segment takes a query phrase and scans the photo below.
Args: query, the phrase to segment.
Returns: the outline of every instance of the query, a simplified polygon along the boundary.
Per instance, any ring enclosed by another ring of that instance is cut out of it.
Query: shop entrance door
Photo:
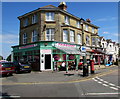
[[[51,69],[51,55],[49,54],[47,55],[45,55],[45,69]]]

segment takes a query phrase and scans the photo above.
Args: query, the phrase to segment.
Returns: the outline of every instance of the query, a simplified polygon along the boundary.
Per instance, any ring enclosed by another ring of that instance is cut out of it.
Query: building
[[[44,6],[18,17],[20,21],[19,46],[13,46],[12,57],[12,61],[17,60],[15,61],[24,60],[29,61],[33,64],[33,68],[38,69],[36,70],[54,69],[54,63],[57,61],[58,64],[63,61],[66,61],[66,65],[70,63],[67,61],[75,61],[76,63],[76,68],[77,70],[77,65],[80,59],[86,54],[86,59],[90,59],[96,50],[101,49],[99,45],[98,26],[92,24],[89,18],[83,21],[83,25],[81,25],[81,20],[83,20],[83,19],[71,14],[72,13],[67,12],[67,6],[65,2],[61,2],[58,7],[51,5]],[[83,42],[86,47],[86,53],[84,53],[80,52],[79,48],[83,47]],[[68,58],[71,57],[70,59]]]

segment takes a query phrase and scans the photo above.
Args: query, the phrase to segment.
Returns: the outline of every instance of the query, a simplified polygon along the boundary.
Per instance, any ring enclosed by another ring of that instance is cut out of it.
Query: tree
[[[9,61],[11,61],[11,53],[7,58],[6,60]]]
[[[0,56],[0,60],[3,60],[3,56]]]

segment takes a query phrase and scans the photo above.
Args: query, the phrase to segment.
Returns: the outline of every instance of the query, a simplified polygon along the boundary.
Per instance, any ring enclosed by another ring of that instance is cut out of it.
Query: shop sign
[[[43,49],[45,50],[41,50],[41,54],[51,54],[51,50],[47,49]]]
[[[55,47],[70,47],[68,48],[72,47],[76,47],[76,45],[65,44],[61,43],[57,43],[56,42]]]
[[[28,45],[20,47],[18,48],[20,49],[24,49],[28,48],[35,47],[38,45],[36,44],[31,44],[33,45]]]

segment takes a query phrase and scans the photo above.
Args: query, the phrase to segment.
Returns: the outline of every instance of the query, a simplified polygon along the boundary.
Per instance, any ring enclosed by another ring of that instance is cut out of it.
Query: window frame
[[[23,44],[26,44],[27,42],[27,33],[24,33],[23,36]]]
[[[28,18],[25,18],[23,21],[23,25],[24,27],[28,26],[29,22],[28,24]]]
[[[88,25],[86,23],[85,28],[85,30],[88,31]]]
[[[63,42],[68,42],[68,34],[69,34],[67,29],[63,29]],[[67,32],[64,32],[65,31]]]
[[[65,16],[65,24],[68,25],[70,24],[70,17],[69,16]]]
[[[78,44],[82,44],[82,39],[81,34],[77,34],[77,41]],[[78,37],[79,35],[80,37],[79,39]],[[80,42],[79,43],[79,41],[80,41]]]
[[[74,30],[70,30],[70,42],[75,42],[75,31]],[[72,33],[74,34],[71,34]]]
[[[33,30],[32,33],[32,42],[34,42],[38,41],[38,34],[37,30]]]
[[[46,31],[46,36],[45,34],[46,40],[47,41],[54,41],[55,40],[54,36],[55,32],[55,29],[53,28],[47,28]]]
[[[77,28],[80,28],[80,21],[76,21]]]
[[[46,12],[46,21],[55,21],[55,12]]]
[[[88,35],[86,35],[86,45],[90,45],[90,36]],[[87,37],[88,37],[88,38],[87,39]]]
[[[35,13],[32,17],[32,24],[33,24],[37,23],[38,19],[37,13],[36,15]]]

